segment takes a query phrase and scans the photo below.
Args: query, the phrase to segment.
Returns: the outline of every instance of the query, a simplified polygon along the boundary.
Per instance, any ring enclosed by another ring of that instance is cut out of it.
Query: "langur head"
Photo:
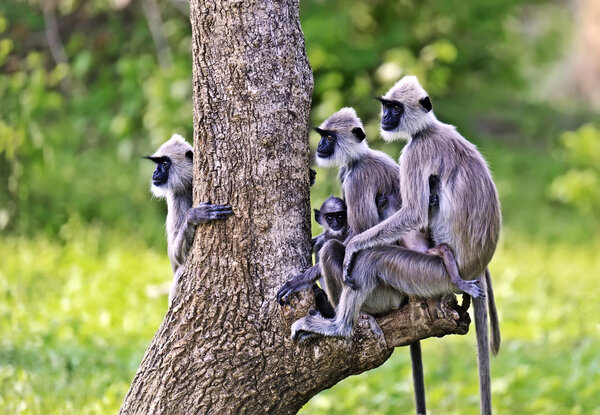
[[[144,157],[155,162],[156,167],[151,179],[151,191],[157,197],[162,198],[166,197],[168,193],[177,194],[189,192],[192,186],[193,174],[193,150],[190,144],[180,135],[174,134],[169,140],[162,144],[159,148],[153,155]]]
[[[365,139],[364,128],[360,119],[356,114],[355,110],[351,108],[343,108],[332,115],[319,126],[315,130],[322,136],[316,152],[316,161],[318,165],[322,167],[339,166],[345,165],[359,158],[369,149]]]
[[[348,228],[347,217],[347,210],[345,202],[338,197],[330,196],[322,205],[320,210],[318,209],[314,209],[315,219],[323,228],[326,232],[328,230],[336,236],[340,236]]]
[[[383,139],[387,141],[393,141],[401,139],[405,139],[409,140],[416,134],[424,129],[430,124],[436,120],[432,110],[432,103],[427,93],[422,87],[415,76],[406,76],[401,79],[384,95],[377,99],[382,103],[381,124],[381,134]]]

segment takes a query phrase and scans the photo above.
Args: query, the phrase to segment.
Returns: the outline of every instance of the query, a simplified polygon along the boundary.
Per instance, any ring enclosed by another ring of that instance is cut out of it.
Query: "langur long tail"
[[[424,375],[420,342],[416,342],[411,344],[410,345],[410,350],[412,366],[413,381],[415,397],[415,407],[417,415],[426,415],[426,404],[424,380]]]
[[[472,299],[474,307],[476,335],[477,341],[478,370],[479,374],[480,404],[481,415],[491,415],[492,411],[491,398],[490,354],[489,344],[487,306],[486,299],[481,297]],[[485,286],[485,279],[482,278],[481,284]]]
[[[488,268],[486,268],[485,273],[485,278],[487,289],[487,294],[488,304],[490,323],[490,345],[492,353],[495,357],[497,355],[500,347],[501,341],[501,335],[500,331],[498,315],[496,307],[495,302],[494,294],[492,286],[491,276]]]

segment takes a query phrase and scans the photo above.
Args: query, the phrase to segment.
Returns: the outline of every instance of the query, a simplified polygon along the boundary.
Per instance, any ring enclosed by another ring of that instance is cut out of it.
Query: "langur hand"
[[[317,173],[314,169],[310,168],[309,171],[309,178],[310,186],[313,186],[315,183],[315,181]]]
[[[345,256],[344,261],[344,268],[343,279],[344,283],[354,290],[360,289],[360,287],[356,280],[352,277],[352,273],[355,263],[356,257],[359,252],[355,247],[355,245],[350,242],[346,248]]]
[[[188,210],[187,217],[188,222],[197,225],[209,221],[226,219],[230,215],[234,213],[231,206],[222,205],[218,204],[212,204],[205,202],[197,206]]]
[[[305,273],[300,273],[289,280],[281,287],[276,296],[278,303],[283,306],[284,305],[290,304],[290,300],[292,295],[305,288],[308,286],[305,282]]]

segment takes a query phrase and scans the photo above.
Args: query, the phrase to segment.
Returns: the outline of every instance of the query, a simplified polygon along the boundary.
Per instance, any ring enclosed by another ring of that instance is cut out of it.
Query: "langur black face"
[[[322,160],[320,165],[324,165],[322,161],[328,161],[340,165],[348,162],[348,161],[356,158],[356,154],[365,149],[363,141],[366,137],[365,133],[361,127],[349,128],[346,130],[325,130],[318,127],[314,129],[321,135],[321,139],[317,148],[317,161]]]
[[[321,210],[315,209],[315,220],[326,229],[328,228],[336,232],[340,231],[347,227],[347,211],[345,203],[342,199],[332,196],[323,203]]]
[[[168,181],[169,175],[169,170],[171,166],[171,160],[168,156],[157,157],[147,156],[146,158],[156,163],[156,167],[152,176],[152,182],[154,186],[160,187],[166,185]]]
[[[399,101],[382,98],[377,98],[382,105],[381,128],[383,132],[393,132],[399,130],[399,129],[404,130],[409,126],[414,123],[415,113],[415,108],[411,107],[410,103],[407,104]],[[418,101],[418,105],[421,109],[416,113],[421,114],[423,109],[426,113],[432,110],[432,104],[430,98],[427,96]]]
[[[345,211],[340,211],[338,212],[331,212],[324,214],[324,218],[326,222],[331,229],[336,232],[341,230],[347,226],[347,215]]]
[[[404,105],[400,102],[386,99],[382,98],[378,98],[382,105],[382,109],[381,126],[382,130],[387,131],[391,131],[395,130],[398,126],[404,112]]]
[[[334,154],[337,137],[335,132],[329,130],[325,130],[318,128],[314,129],[321,135],[321,139],[318,145],[317,150],[317,157],[324,159],[330,158]]]

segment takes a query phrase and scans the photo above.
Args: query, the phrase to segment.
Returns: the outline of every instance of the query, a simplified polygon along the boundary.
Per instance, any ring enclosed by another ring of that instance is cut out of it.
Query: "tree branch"
[[[461,306],[454,295],[447,295],[437,299],[428,299],[412,298],[398,309],[377,317],[361,312],[356,323],[353,336],[349,339],[344,339],[328,337],[317,337],[298,347],[313,347],[333,349],[339,349],[340,353],[332,353],[330,357],[336,355],[339,361],[333,361],[331,365],[343,372],[343,367],[350,362],[346,369],[357,373],[377,367],[387,359],[395,347],[406,346],[423,339],[431,337],[441,337],[451,334],[463,335],[467,333],[471,322],[468,312],[471,298],[465,297]],[[300,301],[284,308],[283,319],[289,336],[289,328],[294,321],[306,315],[309,309],[314,308],[312,290],[307,290],[300,295]]]
[[[437,299],[410,298],[408,302],[397,309],[382,315],[374,316],[361,312],[355,327],[354,334],[350,341],[361,344],[361,348],[372,347],[371,343],[384,344],[386,349],[409,345],[417,341],[431,337],[441,337],[451,334],[463,335],[467,333],[471,322],[468,312],[470,297],[463,298],[463,303],[459,305],[455,296],[451,294]],[[295,305],[285,306],[284,319],[290,326],[296,320],[305,316],[308,310],[314,307],[311,289],[301,294],[299,302]],[[311,341],[310,344],[316,343],[320,345],[332,338],[320,337]]]
[[[48,1],[43,4],[43,13],[46,38],[51,54],[56,64],[64,63],[68,63],[68,59],[58,31],[58,26],[54,10],[54,5],[52,1]]]
[[[161,68],[168,68],[172,66],[173,62],[171,51],[168,42],[166,34],[163,27],[163,23],[159,7],[155,0],[142,0],[141,4],[143,12],[146,18],[156,50],[158,61]]]

